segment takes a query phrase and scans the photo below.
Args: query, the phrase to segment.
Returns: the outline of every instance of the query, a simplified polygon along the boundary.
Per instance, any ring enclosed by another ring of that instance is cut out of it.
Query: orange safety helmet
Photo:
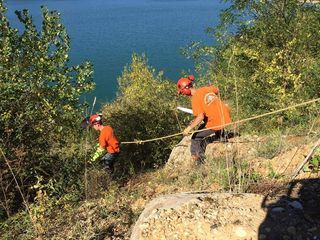
[[[95,125],[93,124],[98,123],[102,124],[102,115],[100,114],[94,114],[90,116],[89,119],[89,124],[91,125]]]
[[[189,89],[193,87],[192,83],[195,79],[193,75],[189,75],[188,77],[180,78],[177,83],[176,85],[177,87],[178,94],[189,95],[191,95],[191,89]]]

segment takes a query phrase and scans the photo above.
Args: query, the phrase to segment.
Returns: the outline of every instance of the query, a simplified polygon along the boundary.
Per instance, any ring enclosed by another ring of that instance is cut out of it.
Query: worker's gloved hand
[[[99,147],[98,147],[94,154],[92,156],[90,160],[91,162],[95,162],[105,151],[105,150]]]
[[[183,135],[186,136],[189,134],[192,129],[189,125],[188,127],[183,130]]]

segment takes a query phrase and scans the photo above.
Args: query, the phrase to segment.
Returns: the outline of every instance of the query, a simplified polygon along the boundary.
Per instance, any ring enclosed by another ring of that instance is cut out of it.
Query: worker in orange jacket
[[[97,159],[101,158],[102,161],[104,166],[107,171],[113,172],[114,168],[113,169],[115,159],[116,159],[120,151],[119,142],[119,141],[113,130],[111,126],[107,125],[103,125],[102,120],[102,115],[96,114],[94,114],[89,117],[88,121],[92,128],[98,131],[100,131],[99,139],[99,143],[97,148],[91,159],[91,162],[95,162]]]
[[[225,133],[223,125],[231,123],[230,108],[223,102],[222,102],[218,95],[219,91],[217,87],[213,86],[214,85],[198,88],[193,87],[194,76],[190,75],[190,76],[179,79],[176,85],[178,93],[184,95],[191,97],[192,107],[193,114],[195,118],[194,119],[187,128],[184,129],[183,134],[188,135],[190,131],[203,122],[203,123],[199,128],[199,130],[204,128],[207,129],[193,134],[191,140],[191,154],[193,159],[198,163],[202,163],[204,159],[204,155],[206,147],[208,143],[206,140],[208,137],[214,134],[214,139],[220,139],[221,137],[225,137],[226,133]]]

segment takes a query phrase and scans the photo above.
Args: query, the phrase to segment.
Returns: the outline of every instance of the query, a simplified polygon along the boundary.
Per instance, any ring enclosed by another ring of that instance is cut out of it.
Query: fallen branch
[[[305,158],[304,160],[294,172],[291,177],[290,182],[294,180],[299,173],[303,167],[309,160],[312,156],[315,150],[319,147],[320,143],[320,139],[318,139],[318,140],[314,145],[311,150]]]

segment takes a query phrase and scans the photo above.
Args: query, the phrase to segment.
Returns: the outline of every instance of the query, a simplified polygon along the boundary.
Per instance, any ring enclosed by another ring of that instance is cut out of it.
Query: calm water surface
[[[90,60],[94,66],[94,79],[97,84],[96,90],[87,96],[87,100],[91,101],[96,95],[99,103],[111,100],[115,97],[117,88],[117,79],[126,64],[130,63],[132,53],[146,53],[150,64],[158,70],[163,70],[166,77],[175,81],[179,76],[182,70],[192,70],[193,66],[191,61],[184,58],[180,53],[179,49],[194,40],[199,40],[209,43],[214,40],[205,34],[205,29],[218,23],[219,13],[226,5],[217,0],[85,0],[10,0],[5,3],[8,9],[7,15],[13,26],[18,27],[18,21],[13,10],[29,9],[36,22],[40,24],[41,16],[40,6],[45,5],[51,10],[56,10],[61,13],[62,21],[66,27],[71,40],[70,60],[72,64],[78,64],[85,60]]]

